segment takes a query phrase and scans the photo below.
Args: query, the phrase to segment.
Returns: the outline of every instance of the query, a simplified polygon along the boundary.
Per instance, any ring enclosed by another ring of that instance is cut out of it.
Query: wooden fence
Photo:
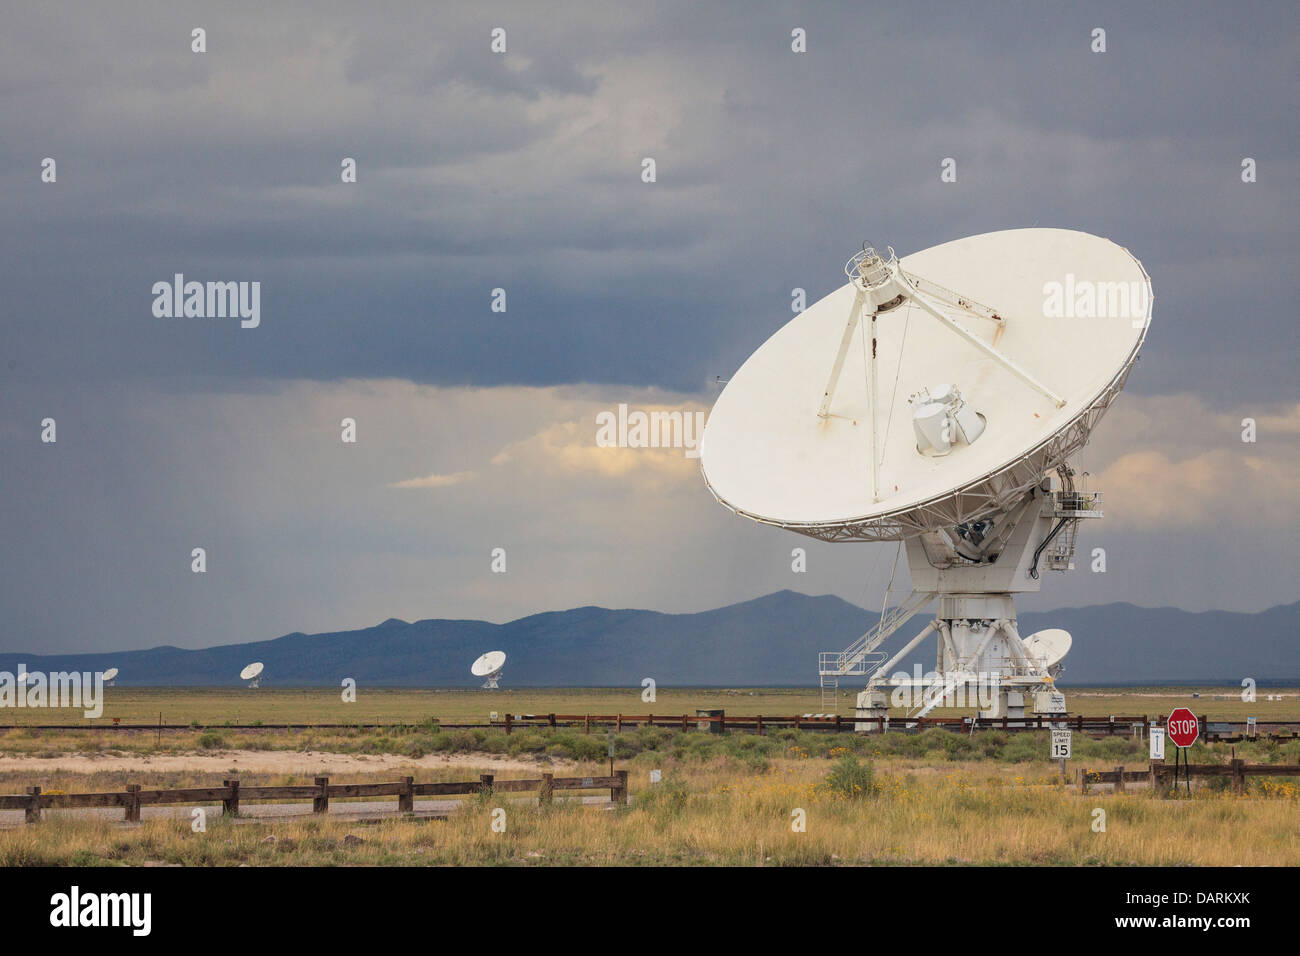
[[[585,733],[604,728],[619,732],[645,726],[686,731],[701,730],[717,733],[742,731],[763,734],[768,730],[783,729],[832,732],[860,732],[863,726],[870,732],[919,732],[933,728],[962,732],[997,730],[1010,732],[1045,731],[1054,727],[1100,736],[1132,736],[1136,732],[1145,738],[1151,727],[1163,727],[1166,717],[1108,715],[1104,717],[1062,714],[1034,714],[1022,717],[858,717],[851,715],[740,716],[712,715],[592,715],[536,714],[521,715],[506,713],[503,720],[491,726],[501,726],[508,735],[520,728],[582,728]],[[1214,722],[1213,730],[1206,716],[1200,716],[1204,739],[1211,742],[1227,734],[1241,732],[1235,740],[1261,738],[1286,740],[1300,737],[1300,721],[1270,721],[1252,730],[1254,737],[1247,737],[1247,722]],[[1263,727],[1277,728],[1266,734]]]
[[[852,715],[734,716],[719,715],[553,714],[506,714],[503,719],[487,722],[433,722],[439,729],[502,730],[508,735],[519,729],[582,729],[584,733],[607,730],[618,732],[648,726],[687,731],[764,733],[779,729],[831,732],[859,732],[860,725],[870,732],[919,732],[934,728],[958,732],[997,730],[1009,732],[1044,731],[1055,725],[1094,736],[1147,736],[1150,728],[1163,726],[1165,717],[1111,715],[1103,717],[1065,714],[1034,714],[1023,717],[857,717]],[[99,731],[200,732],[363,730],[413,731],[430,726],[428,722],[363,723],[189,724],[107,724],[102,722],[82,724],[0,724],[0,730],[59,731]],[[1203,715],[1199,718],[1204,741],[1231,743],[1256,739],[1284,741],[1300,738],[1300,721],[1261,721],[1255,727],[1244,721],[1210,721]]]
[[[326,776],[315,777],[312,785],[242,787],[238,779],[228,779],[219,787],[164,789],[143,789],[140,785],[128,784],[125,791],[71,794],[42,792],[41,787],[29,787],[25,794],[0,795],[0,810],[25,810],[25,822],[39,822],[42,808],[100,808],[123,807],[127,822],[139,822],[142,806],[165,804],[197,804],[221,801],[224,815],[238,815],[241,802],[311,800],[314,814],[328,813],[330,798],[397,797],[397,812],[413,813],[415,797],[532,792],[538,792],[539,803],[549,803],[556,791],[610,789],[613,803],[626,805],[628,801],[628,770],[619,770],[608,776],[558,778],[545,772],[539,779],[518,779],[496,780],[493,774],[484,774],[476,781],[431,783],[416,783],[410,775],[397,782],[383,783],[331,784]]]
[[[1154,792],[1165,794],[1169,792],[1174,781],[1175,767],[1162,761],[1152,760],[1147,769],[1130,771],[1119,765],[1110,771],[1097,771],[1080,768],[1076,770],[1076,781],[1081,793],[1086,793],[1091,784],[1111,784],[1115,793],[1123,793],[1128,783],[1147,782]],[[1180,780],[1186,771],[1191,777],[1231,777],[1233,792],[1244,793],[1247,776],[1281,777],[1286,776],[1300,776],[1300,765],[1262,764],[1246,764],[1244,760],[1233,758],[1226,764],[1197,764],[1177,767],[1177,773]]]
[[[833,732],[856,732],[860,726],[870,728],[869,732],[910,730],[918,732],[932,728],[962,731],[997,729],[1011,731],[1043,730],[1064,726],[1083,732],[1129,735],[1133,724],[1149,725],[1147,716],[1088,717],[1083,715],[1037,714],[1021,717],[982,718],[960,717],[858,717],[851,715],[806,715],[784,716],[754,715],[739,716],[713,715],[602,715],[598,714],[568,715],[561,714],[521,715],[507,713],[499,724],[510,735],[514,730],[533,728],[582,728],[587,734],[594,728],[606,728],[619,732],[640,727],[658,727],[685,731],[700,730],[716,733],[744,731],[762,734],[769,730],[784,729]]]

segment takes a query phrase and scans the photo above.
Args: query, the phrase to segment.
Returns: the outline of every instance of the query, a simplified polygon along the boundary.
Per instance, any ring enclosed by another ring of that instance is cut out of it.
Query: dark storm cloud
[[[1035,223],[1078,227],[1116,238],[1145,260],[1159,298],[1152,360],[1132,387],[1158,391],[1198,388],[1219,402],[1261,394],[1297,340],[1286,307],[1295,234],[1295,14],[1264,5],[1066,11],[1029,5],[885,8],[664,5],[537,8],[388,9],[363,13],[346,6],[283,9],[132,6],[14,13],[4,34],[3,93],[5,348],[21,378],[159,378],[193,366],[213,375],[315,377],[391,374],[428,382],[533,383],[594,380],[692,389],[735,364],[787,314],[792,286],[818,297],[837,283],[839,262],[866,236],[908,251],[967,233]],[[200,279],[255,278],[264,284],[267,320],[255,340],[149,315],[149,284],[179,271]],[[1206,344],[1243,368],[1230,376],[1205,376]],[[487,312],[489,290],[502,285],[511,295],[509,320]],[[36,175],[43,155],[59,160],[59,184],[44,188]],[[1238,164],[1247,154],[1260,160],[1260,183],[1241,185]],[[359,160],[360,185],[338,183],[341,157]],[[938,184],[941,157],[958,158],[958,184]],[[508,29],[507,56],[488,52],[491,27]],[[808,29],[809,53],[789,53],[791,27]],[[189,52],[189,29],[207,28],[209,53]],[[641,156],[659,163],[658,183],[639,182]],[[1092,27],[1107,28],[1107,53],[1088,52]],[[417,358],[407,344],[435,340],[441,348]]]

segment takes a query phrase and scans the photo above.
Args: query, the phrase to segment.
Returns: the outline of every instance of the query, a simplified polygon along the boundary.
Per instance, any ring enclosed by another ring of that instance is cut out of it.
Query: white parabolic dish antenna
[[[102,679],[106,682],[111,682],[118,676],[119,670],[117,667],[113,667],[103,672]]]
[[[847,282],[776,331],[731,377],[709,416],[700,447],[702,472],[715,498],[738,515],[828,541],[905,541],[914,595],[883,615],[881,625],[844,652],[822,654],[823,687],[842,676],[869,675],[869,687],[902,686],[885,674],[902,656],[885,661],[876,647],[932,598],[943,597],[937,620],[901,653],[932,632],[941,638],[936,676],[925,683],[941,700],[986,664],[1002,686],[1050,687],[1052,677],[1027,656],[1016,631],[1012,592],[1038,590],[1039,568],[1069,569],[1077,520],[1101,516],[1100,495],[1078,490],[1068,463],[1121,390],[1146,336],[1152,305],[1150,280],[1136,257],[1109,240],[1074,231],[1037,228],[996,232],[952,241],[900,258],[865,248],[846,263]],[[937,704],[928,698],[918,717]]]
[[[1138,260],[1117,244],[1084,233],[1053,229],[1027,229],[993,233],[949,242],[897,260],[897,270],[929,280],[930,287],[987,307],[997,320],[923,293],[880,313],[876,325],[878,488],[872,492],[869,342],[850,342],[826,416],[816,414],[855,299],[855,282],[847,283],[790,321],[754,353],[731,378],[711,412],[701,441],[701,463],[708,485],[722,504],[745,516],[830,540],[897,540],[914,532],[964,521],[1022,485],[1031,484],[1085,443],[1089,432],[1121,388],[1146,333],[1150,282]],[[959,444],[944,458],[917,454],[911,396],[941,383],[952,383],[985,420],[985,431],[972,445]],[[923,309],[924,302],[997,351],[992,355]],[[1060,284],[1063,316],[1049,315],[1047,286]],[[1094,307],[1078,309],[1072,291],[1092,287]],[[1026,383],[1012,368],[1023,369],[1062,402]],[[1103,292],[1101,309],[1121,315],[1096,316],[1096,290]],[[1127,301],[1136,291],[1147,303]]]
[[[1046,629],[1035,633],[1024,639],[1025,648],[1028,655],[1046,669],[1050,669],[1059,664],[1068,652],[1072,644],[1072,636],[1064,629]]]
[[[264,669],[264,664],[261,662],[254,662],[246,666],[240,673],[240,679],[250,681],[250,687],[255,687],[260,686],[260,678]]]
[[[486,678],[483,689],[497,689],[499,685],[499,680],[507,655],[501,651],[490,651],[477,658],[471,666],[471,675]]]

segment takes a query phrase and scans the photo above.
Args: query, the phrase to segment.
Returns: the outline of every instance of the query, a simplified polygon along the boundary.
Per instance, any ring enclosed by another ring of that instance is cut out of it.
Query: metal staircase
[[[921,704],[916,708],[908,712],[907,716],[910,720],[927,716],[932,710],[941,705],[948,695],[952,693],[963,678],[954,676],[949,678],[941,685],[936,683],[923,692]]]
[[[913,591],[902,604],[886,610],[877,625],[843,651],[819,653],[819,673],[823,711],[836,713],[838,697],[838,682],[841,677],[869,677],[889,656],[876,648],[930,602],[934,594]]]

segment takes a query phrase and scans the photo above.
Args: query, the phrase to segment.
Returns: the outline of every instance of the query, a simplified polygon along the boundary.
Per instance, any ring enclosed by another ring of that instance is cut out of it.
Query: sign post
[[[1051,732],[1050,755],[1053,759],[1058,759],[1060,763],[1060,770],[1063,782],[1066,778],[1066,762],[1072,755],[1072,732],[1068,729],[1059,729],[1053,728]]]
[[[1199,736],[1199,722],[1193,713],[1187,708],[1180,707],[1171,712],[1166,722],[1166,728],[1169,740],[1175,747],[1175,787],[1177,779],[1177,766],[1180,753],[1193,745]],[[1182,761],[1184,766],[1187,785],[1186,789],[1190,794],[1190,771],[1187,754],[1182,753]]]

